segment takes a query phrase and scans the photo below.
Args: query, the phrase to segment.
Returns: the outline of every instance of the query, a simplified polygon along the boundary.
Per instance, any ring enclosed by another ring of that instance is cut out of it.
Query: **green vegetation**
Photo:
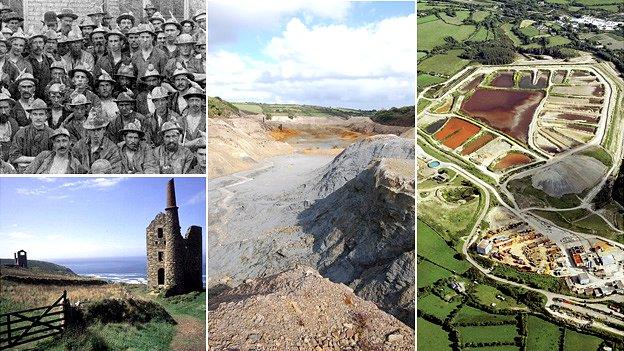
[[[262,108],[260,105],[252,103],[232,103],[235,107],[242,111],[249,112],[247,113],[261,114],[262,112]]]
[[[85,329],[67,332],[61,339],[40,343],[39,348],[52,351],[79,350],[87,351],[112,350],[134,350],[167,351],[175,333],[175,326],[167,323],[157,322],[153,322],[140,326],[135,326],[124,323],[98,324],[92,325]]]
[[[442,351],[452,351],[448,337],[448,335],[441,327],[422,318],[418,317],[417,322],[417,348],[421,350]]]
[[[241,114],[238,108],[232,104],[218,97],[208,97],[208,115],[210,118],[214,118],[218,117],[225,118]]]
[[[558,293],[570,293],[563,279],[548,275],[543,275],[521,271],[511,266],[496,264],[491,273],[497,276],[505,278],[505,279],[517,282],[536,288]]]
[[[613,162],[611,154],[601,147],[592,147],[580,153],[582,155],[584,155],[592,157],[602,162],[605,166],[610,167],[613,165]]]
[[[424,88],[444,82],[447,79],[440,77],[427,74],[418,74],[417,77],[417,86],[418,90],[422,90]]]
[[[454,310],[462,303],[458,300],[452,300],[451,302],[447,302],[443,300],[437,296],[433,294],[429,294],[422,297],[421,296],[418,300],[419,309],[427,314],[432,315],[441,320],[443,320]]]
[[[470,12],[468,11],[456,11],[452,17],[445,13],[441,13],[440,15],[440,19],[447,23],[455,25],[459,25],[463,24],[464,21],[470,17]]]
[[[446,244],[446,242],[430,227],[424,222],[418,219],[417,224],[417,238],[419,250],[419,254],[434,263],[458,273],[463,273],[471,265],[466,261],[455,258],[457,252]]]
[[[446,53],[432,56],[419,63],[418,68],[418,72],[433,73],[449,76],[453,75],[468,65],[470,61],[458,57],[464,52],[461,50],[451,50]]]
[[[491,12],[478,10],[473,13],[472,18],[475,22],[481,22],[491,14]]]
[[[75,273],[70,269],[66,267],[49,262],[29,259],[28,262],[28,267],[32,274],[43,273],[58,274],[62,274],[75,275]],[[0,259],[0,265],[12,265],[15,263],[13,259]]]
[[[558,226],[575,231],[601,236],[613,240],[621,240],[619,234],[611,229],[607,222],[601,217],[585,209],[580,209],[572,211],[556,211],[534,210],[532,212],[539,216],[549,220]]]
[[[399,126],[411,127],[415,126],[415,106],[407,106],[403,107],[395,107],[385,110],[380,110],[375,112],[371,117],[373,121],[381,124]]]
[[[582,334],[572,330],[566,330],[565,334],[564,345],[563,351],[592,351],[597,350],[600,345],[602,341],[600,338],[590,335]]]
[[[501,27],[504,31],[504,32],[509,39],[511,39],[514,45],[518,45],[522,44],[522,41],[511,31],[512,25],[511,23],[506,23]]]
[[[458,327],[461,339],[464,343],[486,343],[497,342],[514,343],[514,339],[517,335],[516,326],[512,324],[503,324],[505,325],[485,326],[472,326]]]
[[[494,314],[487,312],[481,310],[467,305],[464,305],[459,311],[456,315],[453,321],[457,324],[464,325],[476,324],[482,322],[489,322],[493,323],[504,322],[513,323],[515,319],[515,315],[506,315]]]
[[[551,207],[562,209],[574,207],[580,205],[581,201],[577,195],[573,194],[566,194],[560,198],[552,197],[543,191],[532,186],[531,177],[527,176],[519,179],[515,179],[507,183],[507,188],[514,196],[516,201],[521,208],[534,206]]]
[[[417,111],[418,115],[420,113],[431,104],[431,100],[425,99],[419,99],[417,103]]]
[[[292,104],[272,104],[258,103],[256,105],[261,107],[263,113],[267,116],[296,116],[323,117],[336,116],[345,118],[352,117],[370,117],[374,114],[375,110],[363,110],[343,108],[336,108],[310,105]]]
[[[526,349],[536,351],[546,351],[557,350],[559,347],[559,342],[561,334],[559,326],[532,315],[528,315],[527,318],[527,327],[528,333],[526,341]]]
[[[504,294],[496,288],[488,285],[483,284],[479,284],[474,287],[474,291],[472,291],[472,294],[480,305],[490,306],[495,303],[497,309],[504,309],[519,308],[523,307],[522,305],[517,303],[513,298]],[[502,300],[496,296],[504,297],[504,300]]]
[[[519,351],[519,349],[517,346],[509,345],[498,345],[496,346],[495,346],[473,347],[464,347],[463,346],[462,351]]]
[[[417,287],[420,288],[428,286],[432,284],[441,279],[448,278],[454,275],[450,271],[432,263],[425,260],[421,260],[417,265]],[[3,307],[0,303],[0,308]],[[0,314],[2,310],[0,309]]]
[[[431,51],[434,47],[442,45],[445,43],[445,37],[451,37],[457,41],[460,42],[468,38],[476,29],[474,25],[456,25],[448,24],[439,19],[422,23],[421,21],[425,18],[422,17],[418,19],[417,32],[418,50],[423,51]]]

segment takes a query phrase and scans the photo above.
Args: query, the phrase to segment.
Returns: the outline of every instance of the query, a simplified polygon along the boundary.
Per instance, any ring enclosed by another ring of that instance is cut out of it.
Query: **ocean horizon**
[[[99,258],[83,258],[61,259],[50,259],[46,261],[64,266],[72,270],[75,274],[101,279],[110,282],[115,282],[133,284],[147,284],[147,259],[144,255],[134,257],[121,257]],[[205,287],[206,282],[206,277],[205,264],[203,264],[202,271],[202,279]]]

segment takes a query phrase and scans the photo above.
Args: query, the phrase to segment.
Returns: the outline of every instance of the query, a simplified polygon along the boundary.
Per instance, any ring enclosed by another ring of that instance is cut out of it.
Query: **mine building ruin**
[[[170,179],[167,185],[166,194],[166,205],[165,212],[161,212],[151,221],[146,230],[147,266],[147,274],[148,286],[151,290],[164,292],[165,296],[181,294],[203,290],[202,275],[202,226],[190,226],[182,238],[176,201],[174,180]]]
[[[21,250],[15,253],[14,252],[14,257],[15,265],[24,268],[28,268],[27,255],[26,251],[25,250]]]

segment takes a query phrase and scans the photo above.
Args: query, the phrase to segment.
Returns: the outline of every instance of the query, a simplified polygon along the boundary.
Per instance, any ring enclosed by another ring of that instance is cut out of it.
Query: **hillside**
[[[403,107],[394,107],[390,109],[377,111],[371,116],[371,120],[381,124],[398,126],[411,127],[415,127],[415,106],[405,106]]]
[[[208,110],[210,118],[228,118],[233,117],[240,116],[240,112],[238,108],[232,104],[218,97],[208,97]]]
[[[49,262],[44,261],[32,260],[28,260],[28,269],[34,273],[49,273],[53,274],[76,275],[72,270],[66,267]],[[9,265],[13,265],[15,260],[11,259],[0,259],[0,266]]]
[[[255,114],[263,114],[268,117],[277,116],[306,116],[325,117],[334,116],[343,118],[358,117],[370,117],[376,112],[373,110],[364,110],[344,108],[335,108],[311,105],[295,104],[270,104],[262,103],[246,102],[244,103],[233,103],[233,105],[243,112]]]

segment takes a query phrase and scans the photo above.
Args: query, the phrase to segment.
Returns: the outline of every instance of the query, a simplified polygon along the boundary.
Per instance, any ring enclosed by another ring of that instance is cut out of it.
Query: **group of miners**
[[[180,22],[172,15],[166,20],[151,3],[145,6],[145,15],[140,23],[132,13],[122,13],[114,19],[100,8],[81,19],[70,9],[63,9],[58,13],[46,11],[41,25],[23,29],[23,18],[0,3],[2,26],[0,33],[0,173],[55,174],[89,173],[93,174],[124,173],[186,174],[191,173],[204,174],[206,161],[206,96],[205,92],[206,36],[206,14],[202,10]]]

